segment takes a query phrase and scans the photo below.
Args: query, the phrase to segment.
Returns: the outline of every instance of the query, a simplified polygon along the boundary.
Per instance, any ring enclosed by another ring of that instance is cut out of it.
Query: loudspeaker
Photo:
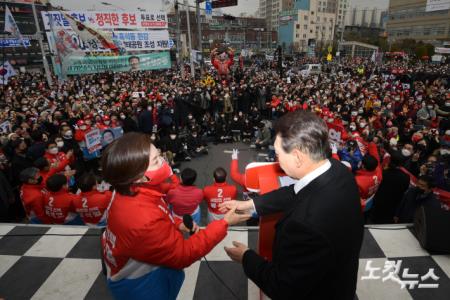
[[[450,253],[450,211],[443,209],[439,200],[432,200],[419,207],[415,212],[414,221],[414,227],[416,236],[422,247],[428,251],[443,253]]]

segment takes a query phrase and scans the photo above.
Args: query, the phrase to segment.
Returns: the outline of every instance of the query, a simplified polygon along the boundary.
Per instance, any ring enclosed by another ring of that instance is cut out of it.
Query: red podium
[[[277,189],[283,186],[284,178],[288,178],[284,172],[280,167],[278,162],[273,162],[271,163],[251,163],[246,167],[245,176],[246,188],[251,192],[260,194],[264,194]],[[258,240],[258,254],[270,261],[272,258],[272,248],[275,232],[275,225],[281,216],[281,212],[273,215],[260,217],[260,225]],[[267,297],[260,290],[260,299],[266,299]],[[293,180],[289,181],[293,184]]]

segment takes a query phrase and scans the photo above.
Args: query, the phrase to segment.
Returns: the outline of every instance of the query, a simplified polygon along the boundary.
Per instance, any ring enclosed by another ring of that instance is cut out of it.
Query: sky
[[[78,10],[90,10],[94,9],[99,10],[113,10],[117,9],[134,10],[138,8],[149,10],[158,10],[163,7],[162,2],[167,1],[171,4],[175,0],[101,0],[49,0],[54,5],[61,6],[67,9]],[[234,7],[224,8],[222,12],[237,16],[241,13],[244,12],[248,14],[254,14],[258,8],[259,0],[238,0],[238,5]],[[375,7],[380,8],[387,8],[388,6],[389,0],[350,0],[351,7],[356,6],[363,8],[371,8]],[[100,3],[103,2],[107,2],[113,4],[110,6],[106,6]],[[189,0],[190,4],[194,5],[194,0]],[[204,8],[204,3],[200,6]],[[184,0],[178,0],[181,2]]]

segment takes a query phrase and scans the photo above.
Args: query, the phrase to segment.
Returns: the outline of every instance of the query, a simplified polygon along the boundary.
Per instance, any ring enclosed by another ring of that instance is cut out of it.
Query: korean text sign
[[[82,23],[94,29],[113,29],[117,28],[126,29],[137,29],[141,28],[150,29],[164,29],[168,28],[167,16],[166,13],[158,12],[143,12],[135,11],[131,12],[123,11],[118,12],[92,11],[67,11],[66,13]],[[42,12],[43,23],[46,30],[51,30],[51,26],[58,28],[71,29],[70,24],[60,11],[50,11],[46,12]]]

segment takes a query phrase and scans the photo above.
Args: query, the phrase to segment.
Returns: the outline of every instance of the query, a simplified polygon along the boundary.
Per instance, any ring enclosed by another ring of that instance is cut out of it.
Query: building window
[[[299,38],[299,34],[296,34],[296,38]]]
[[[304,17],[305,22],[306,21],[308,20],[308,16],[306,14]]]
[[[303,38],[306,39],[306,34],[303,34]]]
[[[304,25],[304,29],[307,30],[308,29],[308,25]]]
[[[299,29],[300,29],[300,25],[298,24],[296,24],[296,28]]]
[[[311,11],[311,15],[314,15],[314,11]]]

